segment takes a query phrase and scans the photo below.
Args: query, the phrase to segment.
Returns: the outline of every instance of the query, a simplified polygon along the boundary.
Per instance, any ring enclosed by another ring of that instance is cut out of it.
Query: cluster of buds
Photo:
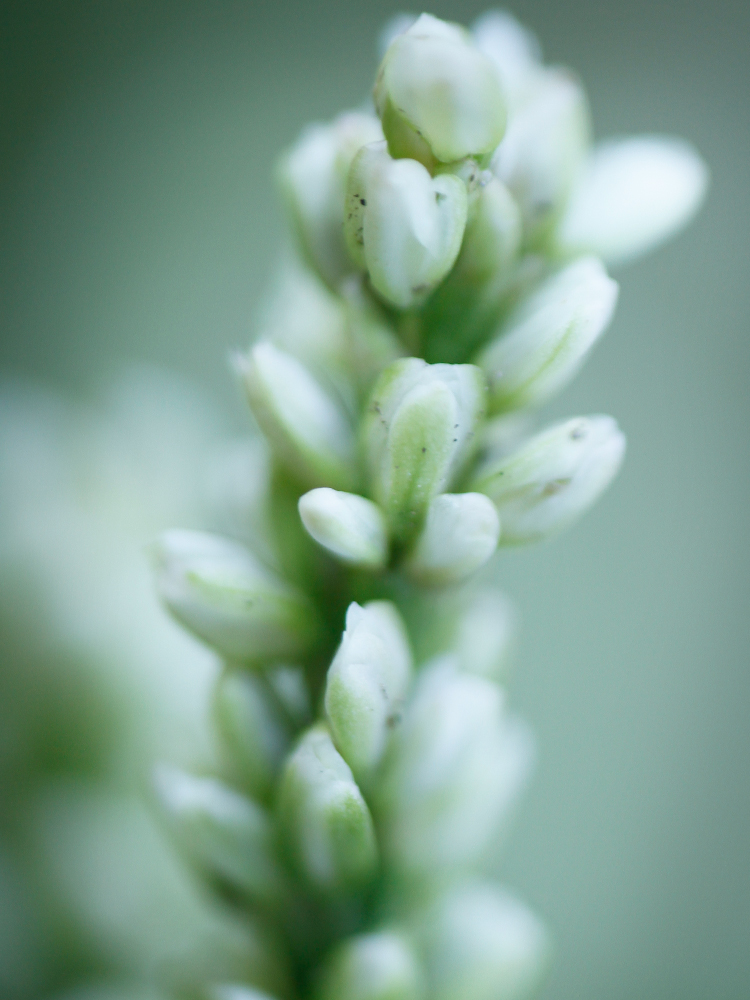
[[[536,988],[549,944],[541,923],[495,880],[495,852],[534,755],[529,732],[507,709],[503,685],[512,616],[485,568],[499,547],[546,539],[579,517],[610,484],[623,459],[625,439],[610,416],[579,417],[528,434],[533,412],[567,385],[613,317],[618,288],[605,269],[657,244],[688,221],[705,189],[705,169],[690,148],[670,138],[627,139],[591,149],[586,97],[574,75],[543,64],[534,38],[506,14],[489,14],[470,32],[424,14],[389,40],[375,81],[374,106],[308,129],[280,165],[281,182],[297,241],[297,256],[286,268],[260,338],[235,365],[265,445],[247,453],[245,503],[235,501],[232,539],[185,531],[168,532],[156,547],[159,589],[173,615],[222,657],[225,667],[214,701],[223,772],[208,778],[162,769],[157,784],[177,837],[198,866],[246,916],[253,943],[215,963],[189,992],[218,1000],[519,1000]]]

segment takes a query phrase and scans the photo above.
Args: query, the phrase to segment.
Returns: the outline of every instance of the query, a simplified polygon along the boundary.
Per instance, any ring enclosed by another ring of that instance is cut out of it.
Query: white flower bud
[[[336,749],[325,726],[320,723],[306,732],[288,761],[281,782],[279,800],[281,827],[288,839],[288,847],[301,873],[315,886],[322,890],[343,889],[362,884],[373,875],[377,866],[377,848],[371,815],[349,767]]]
[[[650,250],[673,235],[687,224],[700,206],[708,185],[708,169],[692,147],[678,139],[654,136],[642,136],[606,142],[594,149],[581,174],[559,228],[558,243],[563,250],[570,252],[590,251],[599,254],[610,264],[620,264]]]
[[[505,105],[499,80],[490,59],[473,44],[470,34],[457,26],[424,14],[405,32],[394,39],[387,50],[379,70],[374,91],[375,102],[393,157],[414,157],[431,166],[431,159],[447,163],[491,153],[501,140],[505,126]]]
[[[411,358],[398,361],[385,370],[374,389],[362,426],[363,441],[375,498],[386,513],[394,536],[400,542],[406,542],[419,530],[428,506],[433,497],[445,489],[462,469],[473,451],[478,425],[484,414],[485,398],[484,379],[479,369],[470,365],[429,365],[419,359]]]
[[[270,817],[260,806],[212,778],[198,778],[171,766],[160,765],[155,774],[156,790],[177,836],[184,848],[199,864],[254,898],[264,902],[277,902],[284,897],[286,890],[285,876],[274,856],[272,823]]]
[[[425,992],[422,970],[412,948],[403,934],[389,929],[353,937],[343,942],[326,962],[316,996],[317,1000],[423,1000]]]
[[[531,94],[510,120],[508,130],[492,161],[492,170],[508,187],[521,208],[527,244],[535,248],[544,247],[552,234],[555,223],[565,206],[585,158],[589,143],[589,119],[585,96],[579,84],[566,70],[547,69],[540,74]]]
[[[463,610],[458,620],[452,645],[459,669],[496,681],[503,679],[506,669],[508,654],[516,628],[516,615],[515,608],[505,595],[494,589],[488,588],[472,594],[467,605]]]
[[[403,701],[410,685],[412,664],[406,629],[394,605],[386,601],[374,601],[362,607],[353,602],[348,609],[342,642],[329,669],[325,697],[325,706],[335,745],[358,779],[369,775],[382,757],[390,731],[399,717]]]
[[[292,475],[309,486],[329,485],[341,489],[349,489],[356,485],[357,477],[353,431],[344,411],[322,388],[299,361],[268,343],[258,343],[246,358],[238,359],[238,366],[243,378],[252,411],[276,454]]]
[[[330,124],[315,124],[308,126],[296,144],[281,162],[279,172],[282,185],[305,257],[331,288],[336,289],[343,277],[352,272],[352,263],[347,252],[343,236],[344,202],[347,177],[352,160],[362,146],[383,139],[381,123],[373,116],[360,112],[349,112],[338,117]]]
[[[467,215],[467,195],[465,183],[454,174],[442,174],[433,178],[422,164],[412,159],[392,160],[384,142],[363,147],[354,159],[348,178],[345,211],[346,240],[352,256],[369,274],[373,287],[390,304],[403,309],[421,303],[451,269],[459,252]]]
[[[480,16],[472,26],[472,34],[477,48],[489,57],[499,77],[511,117],[527,96],[542,72],[540,45],[535,36],[506,11],[490,10]]]
[[[506,813],[515,800],[527,774],[532,756],[532,744],[526,728],[510,722],[505,718],[503,693],[497,685],[480,677],[458,672],[449,658],[443,658],[424,670],[394,738],[380,786],[384,842],[391,863],[396,869],[436,881],[475,865],[487,852]]]
[[[432,996],[436,1000],[525,1000],[537,987],[545,971],[550,949],[548,937],[542,924],[526,907],[504,890],[489,883],[474,882],[457,888],[437,902],[422,918],[421,936],[426,956]]]
[[[500,333],[480,354],[478,362],[488,376],[491,413],[542,405],[571,380],[582,364],[592,346],[611,321],[617,300],[618,286],[607,274],[598,258],[586,257],[575,261],[549,278],[516,308],[501,329]]]
[[[384,515],[375,503],[357,494],[347,493],[323,487],[304,494],[299,501],[299,513],[305,528],[314,540],[343,562],[371,569],[381,569],[386,565],[388,557],[388,533]]]
[[[172,530],[163,534],[154,548],[159,594],[173,615],[192,632],[227,658],[241,662],[256,662],[273,657],[292,656],[307,651],[316,640],[318,624],[313,610],[306,597],[272,574],[254,558],[248,550],[233,541],[203,532]]]
[[[479,493],[441,494],[433,500],[428,509],[424,525],[406,562],[405,567],[410,576],[423,585],[439,586],[458,582],[473,573],[487,561],[496,550],[500,532],[500,521],[495,508],[489,498]]]
[[[612,481],[622,462],[625,450],[625,438],[613,418],[607,416],[578,417],[555,425],[534,437],[510,455],[479,470],[471,487],[486,493],[498,507],[503,525],[502,544],[520,544],[540,540],[567,527],[594,503]]]
[[[250,795],[260,799],[268,798],[290,741],[290,728],[267,689],[267,683],[256,674],[238,670],[229,670],[219,679],[214,696],[214,713],[217,729],[226,747],[230,766],[238,772],[244,787]]]

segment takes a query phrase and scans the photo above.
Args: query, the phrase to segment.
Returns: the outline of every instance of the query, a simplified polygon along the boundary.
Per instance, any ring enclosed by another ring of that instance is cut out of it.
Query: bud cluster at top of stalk
[[[513,614],[484,567],[500,547],[542,540],[574,522],[610,484],[624,456],[624,437],[610,416],[581,416],[532,431],[533,413],[569,382],[613,317],[618,288],[605,269],[651,248],[685,224],[697,207],[706,184],[706,169],[690,148],[676,140],[645,136],[591,146],[586,96],[574,74],[542,64],[536,40],[507,14],[485,14],[470,32],[425,14],[389,37],[373,90],[373,105],[307,129],[280,165],[280,180],[296,239],[256,342],[235,364],[260,434],[227,482],[228,537],[172,530],[155,547],[159,590],[173,616],[216,651],[225,664],[213,704],[222,750],[219,774],[198,777],[163,766],[156,777],[161,802],[184,851],[243,918],[242,934],[180,964],[171,977],[176,995],[231,1000],[520,1000],[536,988],[548,954],[547,935],[538,920],[496,881],[496,848],[532,759],[529,731],[507,709],[502,683]]]

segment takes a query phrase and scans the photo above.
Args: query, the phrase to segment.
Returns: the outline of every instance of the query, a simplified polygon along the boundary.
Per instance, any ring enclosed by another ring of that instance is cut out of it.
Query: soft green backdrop
[[[629,437],[629,457],[617,485],[583,525],[552,545],[505,557],[507,587],[522,607],[524,627],[512,696],[537,729],[541,752],[538,773],[509,848],[507,875],[557,930],[558,952],[547,1000],[735,1000],[750,995],[750,689],[748,381],[750,377],[750,121],[750,6],[741,2],[695,3],[520,0],[513,10],[541,36],[547,57],[576,67],[589,89],[598,134],[672,131],[693,141],[711,165],[713,187],[701,216],[683,238],[622,274],[622,297],[616,321],[578,381],[555,407],[555,415],[602,411],[616,415]],[[274,158],[306,122],[359,102],[372,81],[375,33],[397,7],[382,0],[278,0],[274,3],[28,0],[0,8],[1,151],[0,178],[0,365],[82,393],[129,358],[150,359],[198,376],[242,418],[225,365],[228,348],[247,342],[253,313],[281,240],[282,217],[270,184]],[[480,3],[439,0],[431,12],[466,22],[482,10]]]

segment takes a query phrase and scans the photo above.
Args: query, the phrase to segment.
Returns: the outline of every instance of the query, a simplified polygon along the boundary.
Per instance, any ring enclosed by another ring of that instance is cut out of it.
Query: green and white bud
[[[318,629],[317,615],[307,598],[273,574],[238,543],[207,533],[183,530],[172,530],[163,534],[154,547],[158,591],[170,612],[193,633],[228,659],[245,663],[256,663],[268,658],[294,656],[307,651],[316,643]]]
[[[155,787],[176,836],[186,852],[202,867],[258,901],[265,903],[277,903],[286,897],[286,878],[274,855],[273,838],[273,825],[269,816],[260,806],[213,778],[199,778],[168,765],[160,765],[155,772]]]
[[[479,469],[471,487],[487,494],[498,508],[503,524],[502,544],[522,544],[540,540],[560,531],[574,521],[592,505],[610,484],[620,467],[625,453],[625,438],[613,418],[606,416],[578,417],[556,424],[537,435],[509,456]]]
[[[237,364],[243,379],[252,411],[276,455],[293,477],[309,486],[329,485],[339,489],[350,489],[356,485],[357,473],[353,432],[347,416],[343,409],[321,386],[297,359],[266,342],[261,342],[252,349],[247,357],[238,358]]]
[[[362,439],[374,497],[386,513],[394,538],[402,544],[411,540],[420,528],[431,499],[446,489],[462,470],[474,450],[477,429],[484,415],[485,399],[484,377],[479,369],[470,365],[429,365],[416,357],[397,361],[385,371],[376,384],[362,424]]]
[[[541,48],[535,36],[506,11],[490,10],[480,16],[472,26],[472,35],[477,48],[489,57],[499,77],[511,120],[517,109],[521,107],[544,71],[541,64]]]
[[[503,137],[506,117],[505,104],[499,79],[490,59],[474,45],[468,31],[423,13],[406,31],[391,42],[380,66],[374,90],[374,100],[392,156],[418,159],[431,169],[435,161],[449,163],[469,157],[481,157],[491,153]]]
[[[452,647],[459,669],[497,682],[503,680],[506,674],[508,657],[516,629],[517,614],[513,605],[503,593],[491,587],[472,593],[457,622]]]
[[[613,315],[618,295],[618,284],[610,278],[598,258],[584,257],[571,263],[549,278],[516,308],[501,329],[500,333],[480,354],[477,360],[487,375],[491,413],[505,412],[525,407],[542,405],[569,382],[579,369],[592,346],[607,327]]]
[[[281,161],[279,172],[282,187],[305,258],[331,288],[336,290],[343,278],[353,270],[343,237],[344,205],[347,177],[352,160],[361,147],[383,139],[382,129],[377,117],[361,112],[351,112],[340,115],[330,124],[314,124],[307,127],[294,147]]]
[[[315,996],[316,1000],[424,1000],[426,990],[423,973],[418,960],[410,944],[404,935],[393,930],[382,930],[348,939],[336,949],[325,965]]]
[[[474,882],[458,887],[440,900],[422,918],[420,939],[423,945],[430,984],[430,996],[437,1000],[524,1000],[535,992],[546,970],[550,949],[548,936],[543,926],[527,908],[503,889],[489,883]]]
[[[443,494],[435,498],[429,506],[423,528],[405,564],[408,574],[419,583],[429,586],[440,586],[459,582],[480,568],[496,550],[501,528],[497,511],[489,498],[479,493],[461,493],[457,494]]]
[[[393,868],[432,881],[453,878],[455,873],[470,868],[485,856],[507,811],[513,805],[530,767],[534,749],[525,727],[506,720],[504,694],[497,685],[481,677],[459,672],[451,658],[441,658],[423,671],[394,740],[379,789],[385,848]]]
[[[334,745],[327,729],[322,723],[306,731],[288,761],[280,784],[279,807],[281,827],[287,839],[288,850],[298,869],[312,885],[324,891],[343,890],[360,886],[374,875],[378,861],[376,839],[371,815],[349,767]]]
[[[268,682],[254,673],[233,669],[225,671],[217,683],[213,707],[216,726],[226,752],[230,769],[236,772],[243,787],[254,798],[268,800],[290,742],[290,726],[268,690]]]
[[[322,487],[304,494],[299,501],[299,513],[305,528],[312,538],[339,560],[352,565],[375,570],[384,568],[388,559],[388,533],[384,515],[376,504],[360,495],[338,491],[327,487]]]
[[[539,75],[531,94],[510,120],[508,130],[492,161],[492,170],[507,186],[520,206],[524,220],[525,240],[528,247],[535,249],[545,248],[576,181],[588,151],[590,130],[587,102],[580,84],[567,70],[547,69]]]
[[[362,607],[353,602],[347,610],[346,625],[341,644],[329,669],[325,695],[325,708],[336,747],[359,779],[368,777],[380,760],[386,747],[390,733],[398,719],[411,682],[412,662],[406,629],[394,605],[387,601],[374,601]]]
[[[451,271],[425,305],[422,321],[425,334],[425,350],[427,357],[452,362],[462,362],[490,335],[496,324],[503,296],[512,279],[521,245],[522,223],[520,212],[512,196],[504,185],[486,170],[480,176],[479,186],[471,204],[461,250]]]
[[[621,264],[651,250],[680,230],[691,220],[703,200],[708,184],[708,168],[690,145],[678,139],[655,136],[641,136],[605,142],[594,149],[585,165],[560,224],[557,241],[562,251],[571,253],[595,252],[610,264]]]
[[[372,286],[391,305],[404,309],[420,304],[452,268],[460,249],[467,216],[467,191],[464,182],[453,174],[442,174],[433,178],[425,167],[414,159],[392,159],[385,142],[365,146],[354,159],[348,178],[345,211],[345,230],[348,247],[353,258],[369,275]]]

